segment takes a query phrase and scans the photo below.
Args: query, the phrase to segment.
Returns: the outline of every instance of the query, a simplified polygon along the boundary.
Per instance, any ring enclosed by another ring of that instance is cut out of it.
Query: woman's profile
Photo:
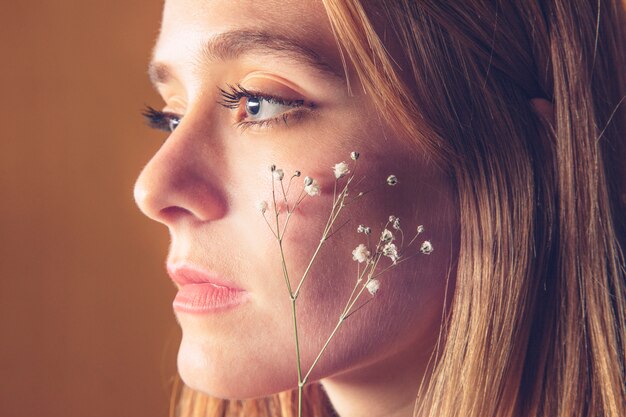
[[[623,250],[626,243],[626,153],[624,12],[621,2],[570,0],[502,2],[498,1],[220,0],[167,0],[149,74],[165,103],[160,110],[146,109],[149,124],[169,135],[137,180],[134,197],[143,213],[168,227],[171,241],[166,267],[179,291],[173,306],[183,334],[177,363],[184,386],[172,413],[178,416],[296,416],[299,374],[293,342],[295,313],[285,288],[299,284],[282,276],[309,275],[297,302],[298,364],[312,368],[304,396],[303,416],[506,416],[624,416],[626,408],[626,277]],[[410,229],[423,224],[423,235],[435,248],[430,255],[400,260],[373,289],[366,305],[345,321],[320,358],[316,358],[353,286],[355,271],[370,254],[359,245],[364,223],[382,231],[391,213]],[[333,183],[350,170],[342,164],[355,150],[363,186],[387,179],[393,186],[372,189],[350,208],[346,228],[340,228],[309,263],[336,192]],[[289,210],[286,200],[272,207],[273,179],[283,181],[284,173],[310,189],[289,222],[293,231],[278,243],[263,217],[267,210]]]

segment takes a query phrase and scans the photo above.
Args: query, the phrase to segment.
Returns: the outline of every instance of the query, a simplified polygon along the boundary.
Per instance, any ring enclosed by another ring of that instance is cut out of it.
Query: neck
[[[339,417],[408,417],[414,415],[418,391],[423,378],[424,387],[427,387],[432,366],[428,364],[432,349],[418,349],[414,347],[390,356],[373,364],[320,380]]]

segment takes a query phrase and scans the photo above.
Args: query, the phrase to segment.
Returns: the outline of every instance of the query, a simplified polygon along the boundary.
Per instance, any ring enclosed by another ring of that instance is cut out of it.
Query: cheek
[[[381,287],[375,298],[365,291],[355,307],[371,299],[367,304],[344,322],[312,375],[312,379],[318,379],[369,363],[409,347],[425,350],[438,329],[443,306],[447,268],[454,250],[452,246],[451,221],[441,212],[445,194],[425,191],[435,183],[408,180],[416,176],[414,164],[402,171],[390,171],[401,165],[362,164],[356,177],[365,176],[367,181],[354,189],[354,193],[384,182],[388,174],[397,174],[401,181],[397,187],[383,186],[368,194],[355,204],[345,209],[335,223],[336,227],[350,221],[323,245],[312,265],[297,302],[297,314],[303,369],[308,369],[331,333],[355,286],[359,264],[352,259],[352,250],[360,243],[365,242],[364,235],[355,233],[360,223],[373,227],[372,240],[376,242],[390,214],[399,216],[410,240],[418,223],[428,227],[424,237],[432,240],[436,248],[434,254],[419,256],[402,264],[380,277]],[[179,369],[184,381],[190,386],[219,397],[253,397],[292,388],[297,380],[292,314],[278,242],[269,229],[276,227],[272,201],[271,175],[268,171],[267,176],[254,183],[236,185],[239,195],[234,201],[228,230],[242,255],[240,264],[234,272],[248,281],[254,301],[245,312],[195,326],[193,318],[181,317],[183,336],[179,357]],[[327,174],[317,173],[324,194],[305,199],[290,220],[283,242],[285,264],[293,291],[297,287],[315,252],[331,210],[334,179]],[[253,205],[260,200],[268,201],[266,216],[270,227]],[[289,193],[292,199],[302,190],[302,178],[296,178]],[[286,219],[284,206],[279,221],[281,228]],[[302,170],[304,177],[306,166],[288,167]],[[280,188],[276,187],[280,208]],[[420,238],[412,253],[419,248]]]
[[[443,308],[450,254],[454,252],[451,235],[445,230],[432,230],[427,235],[437,237],[437,251],[430,255],[419,255],[391,269],[379,277],[381,284],[379,292],[373,298],[366,290],[354,305],[353,311],[364,305],[346,320],[331,343],[332,348],[326,353],[314,374],[319,379],[350,366],[380,357],[413,344],[422,343],[425,350],[438,328]],[[364,235],[355,233],[359,218],[373,227],[372,246],[376,242],[392,208],[394,213],[401,215],[409,229],[414,230],[417,224],[411,226],[411,213],[415,218],[414,203],[400,209],[395,203],[374,205],[374,201],[382,201],[379,194],[346,212],[350,223],[331,238],[319,252],[298,300],[298,318],[305,365],[310,363],[331,333],[356,286],[359,267],[364,267],[352,259],[352,250],[360,243],[366,243]],[[289,264],[293,282],[297,282],[308,263],[319,239],[323,225],[303,216],[293,222],[295,233],[285,238],[286,259],[293,260]],[[376,271],[381,272],[392,263],[384,257]],[[418,253],[421,238],[405,254],[410,255]],[[314,223],[318,223],[319,228],[309,227]],[[320,208],[326,216],[329,210]]]
[[[375,297],[365,291],[352,309],[353,313],[342,324],[313,373],[313,379],[320,379],[374,362],[399,352],[409,350],[427,352],[438,333],[443,308],[446,282],[446,271],[438,264],[442,259],[422,256],[398,266],[379,277],[381,285]],[[303,362],[306,370],[333,330],[356,282],[357,263],[347,259],[336,262],[334,257],[337,251],[329,249],[329,259],[320,259],[331,266],[319,266],[305,287],[298,305],[299,332],[303,342]]]

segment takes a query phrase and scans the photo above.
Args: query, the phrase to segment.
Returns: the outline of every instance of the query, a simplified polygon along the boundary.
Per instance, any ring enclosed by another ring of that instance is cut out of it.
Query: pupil
[[[257,115],[260,109],[260,99],[252,97],[247,99],[246,104],[246,111],[251,115]]]

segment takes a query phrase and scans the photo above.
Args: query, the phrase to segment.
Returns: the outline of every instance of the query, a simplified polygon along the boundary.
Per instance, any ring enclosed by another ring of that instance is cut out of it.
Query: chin
[[[290,384],[283,373],[282,377],[279,372],[261,368],[254,360],[240,360],[229,357],[223,352],[214,354],[208,354],[198,344],[187,343],[182,340],[177,359],[178,372],[185,385],[192,389],[215,398],[240,400],[268,396],[276,393],[294,388],[296,384]],[[297,380],[294,374],[293,382]]]

